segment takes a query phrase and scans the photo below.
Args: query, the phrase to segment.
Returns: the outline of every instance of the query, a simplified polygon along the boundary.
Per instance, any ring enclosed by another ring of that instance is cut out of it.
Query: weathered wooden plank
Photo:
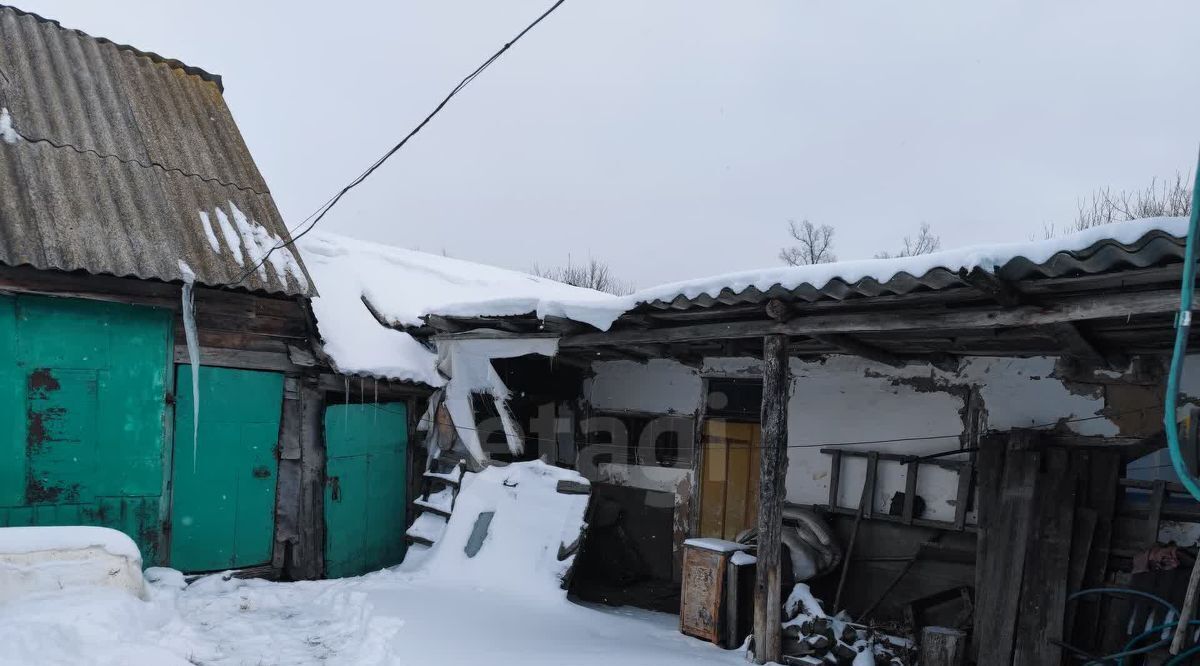
[[[1163,507],[1167,496],[1167,489],[1165,480],[1155,480],[1151,490],[1149,514],[1146,526],[1146,533],[1144,539],[1144,545],[1147,549],[1158,542]]]
[[[1105,583],[1112,542],[1114,524],[1120,488],[1121,455],[1114,451],[1088,451],[1085,470],[1086,491],[1081,505],[1096,512],[1096,525],[1092,539],[1092,546],[1088,555],[1081,588],[1100,587]],[[1081,600],[1076,608],[1072,644],[1078,647],[1099,647],[1101,637],[1100,622],[1105,601],[1099,598],[1093,597]]]
[[[968,532],[973,531],[974,527],[968,524],[959,529],[953,521],[913,518],[912,526],[950,531],[963,531]],[[904,516],[895,516],[885,513],[876,512],[871,519],[875,521],[879,521],[900,524],[905,524]],[[856,505],[855,507],[824,507],[827,511],[840,515],[853,516],[862,514]]]
[[[917,485],[920,461],[912,461],[907,463],[906,470],[906,485],[902,516],[905,523],[911,525],[915,518],[914,514]]]
[[[251,351],[247,350],[200,347],[200,361],[203,365],[254,370],[267,370],[285,372],[298,372],[301,368],[293,364],[286,353]],[[179,363],[186,363],[190,361],[186,345],[176,345],[174,353],[174,362]]]
[[[282,573],[289,566],[289,561],[297,552],[297,546],[300,539],[300,527],[302,504],[302,468],[300,464],[301,452],[302,410],[300,378],[288,375],[285,379],[285,386],[277,448],[279,462],[276,493],[274,545],[272,553],[272,568],[276,574]]]
[[[760,472],[757,525],[758,529],[758,557],[755,582],[754,643],[755,661],[760,664],[780,661],[781,651],[781,536],[787,462],[788,400],[791,383],[786,336],[769,336],[764,341],[763,391],[761,414]]]
[[[323,423],[325,407],[324,393],[307,378],[301,390],[302,416],[300,439],[302,475],[301,505],[298,548],[294,561],[294,571],[288,573],[294,579],[314,579],[323,577],[325,570],[325,547],[326,529],[324,515],[324,492],[326,461]]]
[[[1014,431],[1003,449],[1003,471],[997,480],[994,470],[987,470],[984,465],[995,465],[1000,461],[993,444],[982,446],[980,461],[981,492],[981,513],[978,563],[976,569],[976,618],[987,618],[977,623],[975,634],[978,645],[978,666],[1010,666],[1012,661],[1021,589],[1013,583],[1022,580],[1033,514],[1033,503],[1040,465],[1040,453],[1032,448],[1033,434],[1026,431]]]
[[[1037,666],[1061,663],[1066,596],[1074,527],[1077,478],[1069,463],[1069,452],[1060,448],[1050,448],[1043,453],[1045,471],[1037,480],[1032,509],[1032,536],[1027,545],[1024,573],[1020,584],[1020,599],[1012,664],[1016,666]]]
[[[831,451],[822,451],[831,455],[831,469],[829,491],[829,507],[832,509],[838,507],[840,487],[840,481],[842,462],[842,452],[836,449]]]
[[[974,307],[961,309],[879,313],[827,314],[796,318],[783,322],[764,320],[689,325],[645,330],[622,330],[565,336],[559,341],[562,348],[611,345],[744,338],[778,335],[811,336],[832,333],[852,333],[870,331],[936,330],[950,328],[986,328],[1034,326],[1081,320],[1175,311],[1178,307],[1178,292],[1171,290],[1064,297],[1055,303],[1038,306],[1022,306],[1003,309],[992,307]],[[1200,307],[1200,295],[1194,305]]]
[[[956,528],[961,530],[965,526],[967,511],[970,499],[970,490],[972,485],[974,473],[973,468],[967,467],[959,470],[959,475],[955,503],[955,513],[953,522]]]
[[[950,460],[943,458],[930,458],[924,459],[920,456],[905,454],[897,454],[875,451],[857,450],[845,448],[829,447],[820,449],[821,453],[832,454],[836,452],[845,457],[870,458],[873,454],[879,461],[888,461],[904,463],[920,460],[922,465],[939,467],[953,471],[957,471],[972,467],[973,463],[969,460]],[[953,440],[952,436],[947,441]]]
[[[878,472],[879,454],[873,451],[868,453],[868,461],[864,489],[865,497],[864,506],[859,509],[863,512],[864,518],[871,519],[875,514],[875,505],[878,477]]]
[[[879,363],[893,367],[903,367],[907,362],[895,354],[879,347],[861,341],[850,335],[838,333],[829,333],[820,335],[814,335],[813,339],[836,348],[850,355],[858,356]]]

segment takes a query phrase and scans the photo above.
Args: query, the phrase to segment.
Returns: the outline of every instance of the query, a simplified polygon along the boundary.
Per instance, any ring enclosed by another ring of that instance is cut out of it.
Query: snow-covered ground
[[[433,548],[413,547],[402,565],[356,578],[310,582],[276,583],[212,575],[185,584],[183,575],[171,569],[146,569],[144,601],[131,592],[97,585],[64,589],[61,581],[84,582],[62,574],[61,562],[23,561],[9,565],[12,575],[36,581],[40,590],[0,603],[0,665],[95,664],[126,666],[320,664],[451,666],[460,664],[605,666],[645,664],[691,666],[744,663],[741,651],[727,651],[677,633],[677,616],[631,610],[580,606],[569,601],[559,582],[574,557],[561,555],[560,548],[578,538],[587,504],[586,495],[557,493],[559,481],[587,482],[575,472],[532,461],[465,475],[451,518]],[[83,552],[95,545],[140,562],[134,542],[111,529],[75,528],[0,528],[0,552]],[[482,515],[490,515],[482,541],[470,546]]]
[[[148,570],[148,601],[111,589],[53,593],[0,604],[0,664],[94,664],[164,666],[195,664],[388,664],[430,666],[484,663],[498,665],[571,665],[654,664],[658,666],[698,666],[745,663],[741,651],[726,651],[678,633],[676,616],[636,610],[587,607],[544,595],[522,595],[499,586],[462,585],[423,573],[387,570],[356,578],[314,582],[285,583],[205,577],[184,588],[178,574],[167,569]]]

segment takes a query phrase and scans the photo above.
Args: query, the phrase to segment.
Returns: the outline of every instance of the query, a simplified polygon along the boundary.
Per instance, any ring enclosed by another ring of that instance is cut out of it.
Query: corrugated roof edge
[[[682,309],[728,304],[760,302],[772,297],[792,297],[809,301],[826,298],[840,300],[850,297],[868,297],[889,294],[903,294],[922,288],[935,290],[955,286],[966,286],[958,274],[967,266],[948,264],[936,265],[916,274],[900,269],[883,281],[868,275],[852,281],[835,275],[819,284],[803,280],[791,287],[777,282],[764,289],[752,284],[736,289],[722,287],[714,294],[706,290],[694,295],[675,291],[670,297],[637,299],[631,310],[641,307],[656,309]],[[1112,271],[1125,266],[1144,267],[1182,259],[1184,238],[1168,230],[1151,228],[1132,240],[1123,241],[1115,238],[1101,238],[1084,247],[1057,251],[1038,262],[1019,254],[1010,257],[1000,265],[988,267],[1003,278],[1012,280],[1061,277],[1072,272],[1094,274]]]
[[[145,57],[155,62],[165,64],[215,84],[220,92],[224,92],[222,77],[199,67],[191,66],[177,59],[167,58],[154,52],[145,51],[129,45],[116,42],[110,39],[89,34],[81,30],[63,26],[59,21],[44,17],[36,13],[27,11],[11,5],[0,4],[0,8],[13,10],[17,14],[30,17],[36,20],[99,42],[111,44],[118,49],[130,52],[138,56]]]

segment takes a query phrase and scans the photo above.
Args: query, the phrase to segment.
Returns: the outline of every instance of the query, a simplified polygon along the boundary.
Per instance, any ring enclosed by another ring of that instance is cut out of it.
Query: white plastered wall
[[[830,456],[821,453],[820,448],[850,442],[873,442],[843,448],[923,455],[959,448],[968,391],[974,386],[986,412],[986,426],[995,429],[1042,426],[1064,419],[1090,419],[1065,424],[1080,435],[1117,435],[1118,427],[1106,418],[1095,418],[1105,406],[1103,394],[1079,391],[1054,376],[1056,358],[1046,357],[1022,358],[967,358],[955,374],[920,365],[894,368],[851,356],[832,356],[823,360],[791,360],[793,380],[789,409],[788,502],[819,505],[828,501]],[[704,377],[761,377],[761,363],[755,358],[710,358],[698,369],[662,359],[645,364],[623,361],[595,363],[595,376],[584,385],[584,396],[594,409],[672,414],[697,412],[703,400]],[[948,520],[954,516],[958,474],[926,465],[918,476],[918,494],[927,502],[926,518]],[[880,463],[875,510],[886,511],[892,495],[905,487],[905,467],[895,463]],[[856,507],[862,490],[866,460],[847,459],[842,471],[838,504]],[[881,441],[935,436],[943,438],[906,441]]]

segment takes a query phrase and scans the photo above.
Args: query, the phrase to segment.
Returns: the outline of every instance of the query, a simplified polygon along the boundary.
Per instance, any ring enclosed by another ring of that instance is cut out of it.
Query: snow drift
[[[0,603],[33,594],[81,588],[104,587],[123,590],[139,598],[144,594],[140,552],[132,540],[122,532],[102,527],[71,526],[67,527],[20,527],[0,528]]]
[[[466,473],[452,513],[442,535],[428,552],[414,552],[405,563],[404,568],[467,586],[506,590],[522,596],[566,597],[561,583],[576,557],[573,549],[585,525],[584,516],[588,501],[588,495],[558,493],[558,481],[589,483],[576,472],[551,466],[538,460],[504,466],[489,466],[479,473]]]

